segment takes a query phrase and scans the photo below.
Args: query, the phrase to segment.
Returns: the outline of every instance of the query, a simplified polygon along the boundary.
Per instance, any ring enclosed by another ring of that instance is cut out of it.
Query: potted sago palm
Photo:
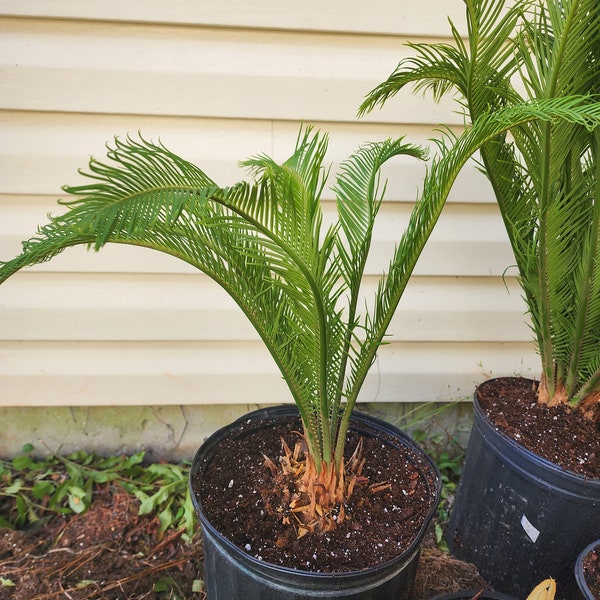
[[[220,187],[200,169],[162,146],[143,139],[116,139],[105,162],[90,160],[87,184],[64,189],[75,197],[27,242],[19,256],[0,265],[0,283],[23,267],[46,261],[70,246],[83,245],[99,250],[107,243],[130,244],[164,252],[187,262],[222,285],[253,324],[286,381],[293,404],[257,410],[212,435],[198,450],[191,469],[190,489],[203,529],[206,588],[210,599],[301,599],[318,597],[396,599],[408,597],[423,536],[438,502],[441,483],[435,466],[409,438],[393,426],[354,411],[361,387],[382,343],[409,278],[440,213],[455,177],[477,147],[505,131],[508,123],[581,117],[577,111],[552,101],[510,108],[487,117],[447,145],[431,160],[421,194],[372,299],[361,286],[384,187],[379,180],[381,167],[394,156],[424,158],[424,150],[398,139],[363,145],[340,166],[333,189],[337,204],[337,218],[325,225],[320,199],[329,173],[324,166],[328,137],[302,128],[291,158],[280,164],[263,154],[245,161],[251,177],[233,186]]]
[[[497,589],[521,597],[535,581],[550,575],[556,579],[558,598],[569,596],[574,587],[572,568],[580,550],[600,535],[600,126],[600,11],[596,0],[467,0],[466,5],[467,39],[452,26],[453,44],[419,43],[410,45],[415,55],[400,62],[389,78],[370,93],[360,109],[365,112],[386,101],[407,85],[432,92],[436,99],[455,92],[467,123],[474,125],[492,113],[552,99],[567,104],[578,103],[587,120],[530,121],[510,127],[510,133],[489,140],[480,147],[480,165],[490,182],[510,241],[541,364],[538,380],[502,376],[482,383],[475,392],[473,428],[463,473],[446,533],[451,552],[476,564],[481,572]]]

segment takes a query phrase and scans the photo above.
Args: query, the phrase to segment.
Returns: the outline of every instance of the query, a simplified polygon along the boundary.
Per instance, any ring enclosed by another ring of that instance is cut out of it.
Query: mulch
[[[138,501],[119,488],[105,486],[97,494],[90,508],[83,515],[53,516],[27,532],[0,528],[0,600],[161,600],[170,599],[205,600],[202,585],[202,548],[199,532],[190,540],[184,540],[180,531],[170,531],[160,537],[158,519],[150,515],[137,515]],[[456,560],[435,547],[434,537],[428,536],[423,549],[413,592],[414,599],[430,598],[439,593],[488,587],[472,565]]]
[[[83,514],[66,517],[54,515],[31,530],[0,529],[0,577],[4,581],[0,588],[0,600],[45,600],[58,599],[87,600],[122,599],[133,600],[167,598],[203,598],[202,594],[192,592],[201,571],[202,553],[199,536],[188,542],[182,539],[182,531],[171,531],[160,537],[158,518],[147,515],[137,515],[139,503],[122,489],[105,487],[100,491],[89,509]],[[172,590],[171,595],[165,595],[162,590]]]

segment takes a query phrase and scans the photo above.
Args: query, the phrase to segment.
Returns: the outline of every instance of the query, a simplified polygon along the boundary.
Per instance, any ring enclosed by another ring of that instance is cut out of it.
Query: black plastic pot
[[[584,570],[584,561],[588,554],[589,554],[596,548],[600,549],[600,539],[597,539],[586,547],[578,556],[575,566],[575,578],[580,592],[585,600],[597,600],[591,591],[586,580]]]
[[[476,589],[468,590],[452,593],[441,594],[434,597],[430,600],[470,600],[473,598],[477,597],[477,600],[519,600],[511,596],[497,592],[488,590],[483,591]]]
[[[526,449],[493,427],[486,417],[474,394],[474,422],[461,479],[446,531],[446,537],[451,553],[458,558],[474,563],[483,577],[497,590],[523,599],[543,579],[551,577],[557,581],[557,599],[573,597],[577,592],[574,574],[574,566],[579,550],[600,536],[600,480],[591,480],[563,469]]]
[[[383,443],[392,443],[388,437],[393,436],[394,445],[413,448],[422,457],[422,461],[430,470],[429,477],[423,476],[430,486],[432,497],[430,511],[419,535],[408,549],[396,559],[371,569],[342,573],[316,573],[283,567],[259,560],[243,551],[214,529],[202,510],[202,504],[194,488],[194,483],[208,466],[220,441],[227,437],[245,434],[250,430],[264,427],[263,423],[275,418],[289,418],[298,414],[296,407],[282,406],[254,411],[212,435],[199,449],[192,464],[190,475],[190,492],[202,529],[205,570],[204,577],[209,600],[306,600],[314,598],[329,598],[339,600],[400,600],[408,596],[416,571],[422,541],[440,498],[441,483],[436,466],[408,436],[394,426],[369,416],[357,414],[353,417],[351,428],[366,436],[376,436],[383,433]],[[431,473],[435,475],[431,485]]]

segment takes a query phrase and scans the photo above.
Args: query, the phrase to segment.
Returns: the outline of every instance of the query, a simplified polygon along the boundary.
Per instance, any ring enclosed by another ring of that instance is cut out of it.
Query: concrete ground
[[[218,429],[259,406],[255,405],[209,405],[185,406],[44,407],[0,407],[0,458],[10,458],[19,454],[25,444],[33,444],[37,456],[57,453],[66,454],[80,449],[104,455],[124,453],[131,454],[145,449],[148,460],[166,459],[172,461],[191,459],[205,438]],[[380,417],[414,434],[426,449],[432,446],[454,452],[459,445],[466,449],[471,423],[472,412],[470,401],[450,404],[432,403],[421,404],[379,403],[359,405],[358,410]]]

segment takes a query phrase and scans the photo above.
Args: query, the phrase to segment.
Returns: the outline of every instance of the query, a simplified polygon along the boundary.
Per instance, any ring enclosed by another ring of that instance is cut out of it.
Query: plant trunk
[[[321,468],[317,470],[314,458],[310,453],[305,456],[305,468],[298,481],[298,491],[307,498],[308,504],[292,507],[292,512],[298,515],[303,524],[307,526],[309,531],[328,531],[334,528],[337,521],[342,522],[344,518],[344,508],[343,504],[346,498],[345,489],[345,471],[343,462],[338,468],[335,463],[322,463]]]
[[[543,404],[551,407],[560,404],[568,404],[570,399],[563,382],[557,382],[552,391],[549,388],[546,377],[542,375],[537,392],[537,400],[539,404]],[[584,417],[594,422],[600,421],[600,390],[594,390],[583,397],[575,406],[576,410],[580,411]]]
[[[584,397],[578,407],[582,412],[585,417],[596,423],[600,423],[600,390],[596,390]]]
[[[266,456],[265,463],[274,475],[277,487],[289,476],[295,480],[296,490],[285,498],[284,514],[291,510],[294,520],[284,515],[284,522],[295,527],[299,538],[310,532],[332,531],[338,523],[342,523],[345,518],[344,504],[350,497],[356,485],[366,485],[369,481],[361,475],[364,464],[362,439],[347,462],[342,458],[338,465],[337,461],[328,462],[322,461],[318,469],[314,454],[308,452],[304,437],[291,449],[282,438],[283,453],[279,461],[279,467]],[[382,488],[380,483],[377,492]]]

